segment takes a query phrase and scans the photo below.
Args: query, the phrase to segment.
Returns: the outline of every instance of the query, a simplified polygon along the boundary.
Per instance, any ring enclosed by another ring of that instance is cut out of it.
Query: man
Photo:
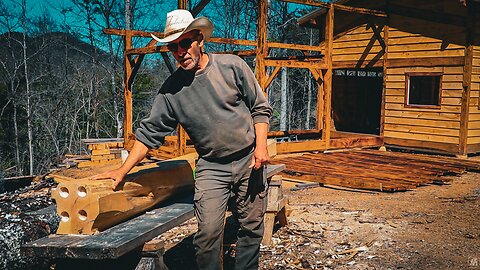
[[[251,70],[246,63],[237,56],[206,54],[203,49],[205,40],[209,38],[213,30],[213,24],[205,17],[194,19],[190,12],[185,10],[176,10],[167,14],[167,19],[163,39],[153,36],[159,42],[166,43],[180,67],[165,81],[156,97],[149,117],[143,120],[136,132],[136,140],[127,160],[119,169],[97,176],[97,179],[113,178],[115,188],[133,167],[144,158],[149,148],[158,148],[164,141],[164,137],[173,131],[180,122],[194,144],[199,156],[196,168],[195,191],[194,199],[198,230],[194,240],[197,264],[200,269],[223,269],[222,257],[223,232],[228,199],[232,199],[235,203],[233,213],[240,223],[238,235],[236,258],[236,269],[257,269],[260,244],[263,234],[263,217],[266,207],[266,196],[267,186],[263,166],[268,162],[267,141],[268,123],[272,110],[265,98]]]

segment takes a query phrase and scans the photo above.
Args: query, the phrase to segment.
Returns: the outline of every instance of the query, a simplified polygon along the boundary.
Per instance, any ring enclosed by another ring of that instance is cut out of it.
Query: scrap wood
[[[469,171],[480,169],[480,162],[463,160],[443,157],[439,158],[413,154],[386,152],[374,150],[357,150],[347,152],[321,153],[317,154],[309,153],[294,157],[273,159],[273,163],[284,163],[287,169],[281,174],[289,179],[303,180],[321,183],[325,185],[332,185],[350,188],[392,192],[409,190],[426,185],[444,185],[450,182],[452,178],[445,178],[444,175],[459,175]]]

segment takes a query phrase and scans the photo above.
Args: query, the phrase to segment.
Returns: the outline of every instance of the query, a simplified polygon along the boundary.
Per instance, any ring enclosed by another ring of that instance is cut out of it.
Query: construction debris
[[[50,234],[56,231],[59,221],[54,207],[50,207],[53,203],[50,197],[50,189],[55,183],[49,179],[42,179],[40,182],[34,182],[29,186],[11,192],[7,192],[0,195],[0,255],[0,269],[37,269],[48,268],[51,263],[46,260],[31,258],[20,256],[20,246],[23,244]]]

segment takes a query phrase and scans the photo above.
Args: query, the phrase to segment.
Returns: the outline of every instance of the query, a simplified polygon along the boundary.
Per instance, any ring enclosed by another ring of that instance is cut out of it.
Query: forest
[[[105,28],[163,31],[166,12],[176,8],[176,1],[158,0],[72,0],[66,1],[6,0],[0,2],[0,178],[25,175],[37,175],[47,173],[68,154],[81,154],[87,151],[81,140],[93,138],[123,138],[123,41],[121,37],[103,34]],[[269,100],[274,108],[274,116],[271,121],[271,130],[311,129],[315,127],[316,82],[306,70],[284,68],[267,90]],[[198,16],[208,16],[215,25],[213,36],[219,37],[255,40],[258,8],[256,0],[212,0]],[[312,11],[311,7],[276,1],[270,1],[267,30],[269,40],[288,43],[314,45],[319,43],[319,30],[299,27],[296,22],[298,18]],[[151,102],[162,83],[169,76],[169,71],[160,55],[151,54],[146,56],[141,69],[136,77],[133,88],[134,125],[149,113]],[[233,52],[252,48],[236,45],[207,43],[206,52]],[[279,49],[271,49],[269,56],[299,55],[298,51]],[[134,39],[134,47],[144,47],[150,40],[143,38]],[[254,56],[244,58],[254,70]],[[190,9],[195,7],[200,0],[189,2]]]

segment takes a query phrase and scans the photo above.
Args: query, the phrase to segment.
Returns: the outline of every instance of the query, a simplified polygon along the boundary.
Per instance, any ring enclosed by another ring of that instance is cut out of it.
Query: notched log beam
[[[126,182],[116,191],[112,190],[112,180],[75,179],[57,176],[53,176],[59,183],[56,189],[52,190],[52,198],[57,202],[57,212],[61,220],[56,234],[93,234],[115,225],[131,217],[139,214],[159,203],[173,197],[186,192],[193,192],[194,181],[192,168],[187,160],[172,160],[136,167],[127,175]]]

